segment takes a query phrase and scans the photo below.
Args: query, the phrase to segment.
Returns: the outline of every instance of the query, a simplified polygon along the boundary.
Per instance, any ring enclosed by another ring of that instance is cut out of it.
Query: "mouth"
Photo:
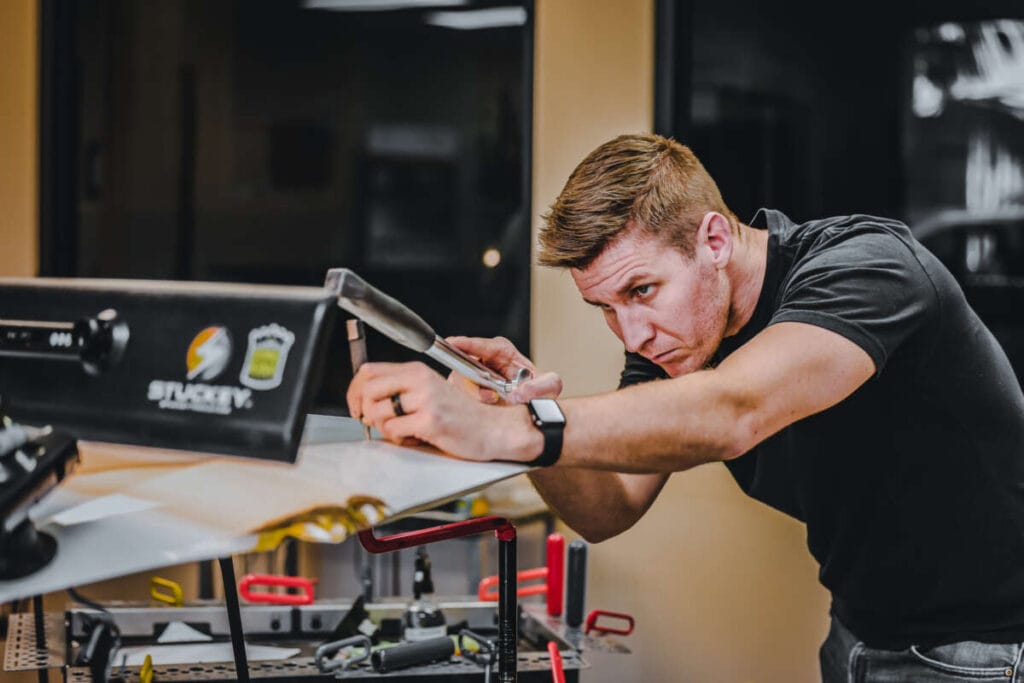
[[[668,361],[673,356],[679,352],[679,349],[675,348],[653,356],[649,358],[652,362],[656,363],[660,363]]]

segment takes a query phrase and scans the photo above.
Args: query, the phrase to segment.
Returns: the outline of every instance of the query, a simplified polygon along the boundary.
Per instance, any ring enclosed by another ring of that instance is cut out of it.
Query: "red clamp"
[[[495,575],[481,579],[478,586],[478,600],[483,601],[496,601],[500,598],[497,589],[499,582],[499,576]],[[536,580],[546,580],[549,572],[548,567],[540,567],[517,572],[517,582]],[[547,593],[548,587],[547,582],[518,588],[516,593],[518,597],[522,597]]]
[[[509,541],[515,539],[516,535],[515,527],[509,523],[506,519],[494,516],[487,516],[415,531],[403,532],[383,537],[375,537],[372,528],[360,531],[358,537],[362,546],[370,553],[378,554],[455,538],[459,538],[488,531],[494,530],[499,541]]]
[[[633,616],[624,613],[620,613],[597,609],[588,613],[585,622],[585,628],[584,632],[588,634],[592,631],[603,634],[608,633],[624,635],[628,635],[632,633],[634,629],[634,620]],[[597,624],[598,619],[603,616],[623,620],[629,623],[625,628],[615,628],[607,626],[601,626]]]
[[[238,587],[239,595],[247,601],[283,605],[305,605],[314,603],[314,589],[315,579],[277,575],[248,574],[239,581]],[[262,586],[272,587],[277,586],[289,588],[301,588],[304,592],[297,594],[284,594],[265,592],[251,592],[249,587]]]

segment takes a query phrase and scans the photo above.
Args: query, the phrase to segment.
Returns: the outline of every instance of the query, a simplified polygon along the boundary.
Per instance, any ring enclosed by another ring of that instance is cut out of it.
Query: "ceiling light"
[[[525,25],[527,18],[527,13],[525,8],[517,6],[508,6],[458,12],[432,12],[426,16],[425,22],[431,25],[460,30],[469,30],[521,26]]]
[[[306,9],[314,9],[336,11],[383,11],[424,8],[443,7],[454,7],[466,5],[469,0],[303,0],[302,7]]]

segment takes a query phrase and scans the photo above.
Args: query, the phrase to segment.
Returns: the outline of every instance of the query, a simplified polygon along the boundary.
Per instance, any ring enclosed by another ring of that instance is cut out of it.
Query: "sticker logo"
[[[186,356],[187,379],[207,381],[214,379],[222,373],[230,360],[232,348],[231,339],[227,329],[223,327],[212,326],[204,329],[197,334],[190,344]]]
[[[253,409],[252,390],[234,386],[214,385],[207,382],[219,376],[229,364],[232,354],[232,344],[230,335],[226,327],[212,326],[202,330],[192,339],[186,354],[186,381],[158,379],[150,380],[147,391],[147,399],[163,410],[185,411],[218,415],[230,415],[236,411]]]
[[[240,383],[255,390],[265,391],[278,387],[281,383],[289,351],[294,342],[294,333],[281,326],[273,323],[250,331],[248,337],[248,347],[240,376]]]

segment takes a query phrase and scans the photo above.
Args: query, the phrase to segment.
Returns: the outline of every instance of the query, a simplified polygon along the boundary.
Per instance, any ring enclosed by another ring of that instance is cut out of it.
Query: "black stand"
[[[30,519],[26,518],[11,533],[5,533],[0,529],[0,580],[8,580],[17,579],[31,574],[49,563],[56,553],[57,543],[52,536],[36,530]]]
[[[237,679],[240,683],[249,683],[249,673],[240,613],[240,607],[237,592],[235,574],[231,557],[219,558],[219,561],[223,583],[232,645],[234,656]]]
[[[504,518],[491,516],[467,520],[421,530],[406,532],[379,538],[375,537],[372,528],[359,532],[358,537],[363,548],[372,553],[383,553],[493,530],[499,543],[499,579],[497,665],[499,683],[517,683],[517,654],[518,634],[516,528]]]

